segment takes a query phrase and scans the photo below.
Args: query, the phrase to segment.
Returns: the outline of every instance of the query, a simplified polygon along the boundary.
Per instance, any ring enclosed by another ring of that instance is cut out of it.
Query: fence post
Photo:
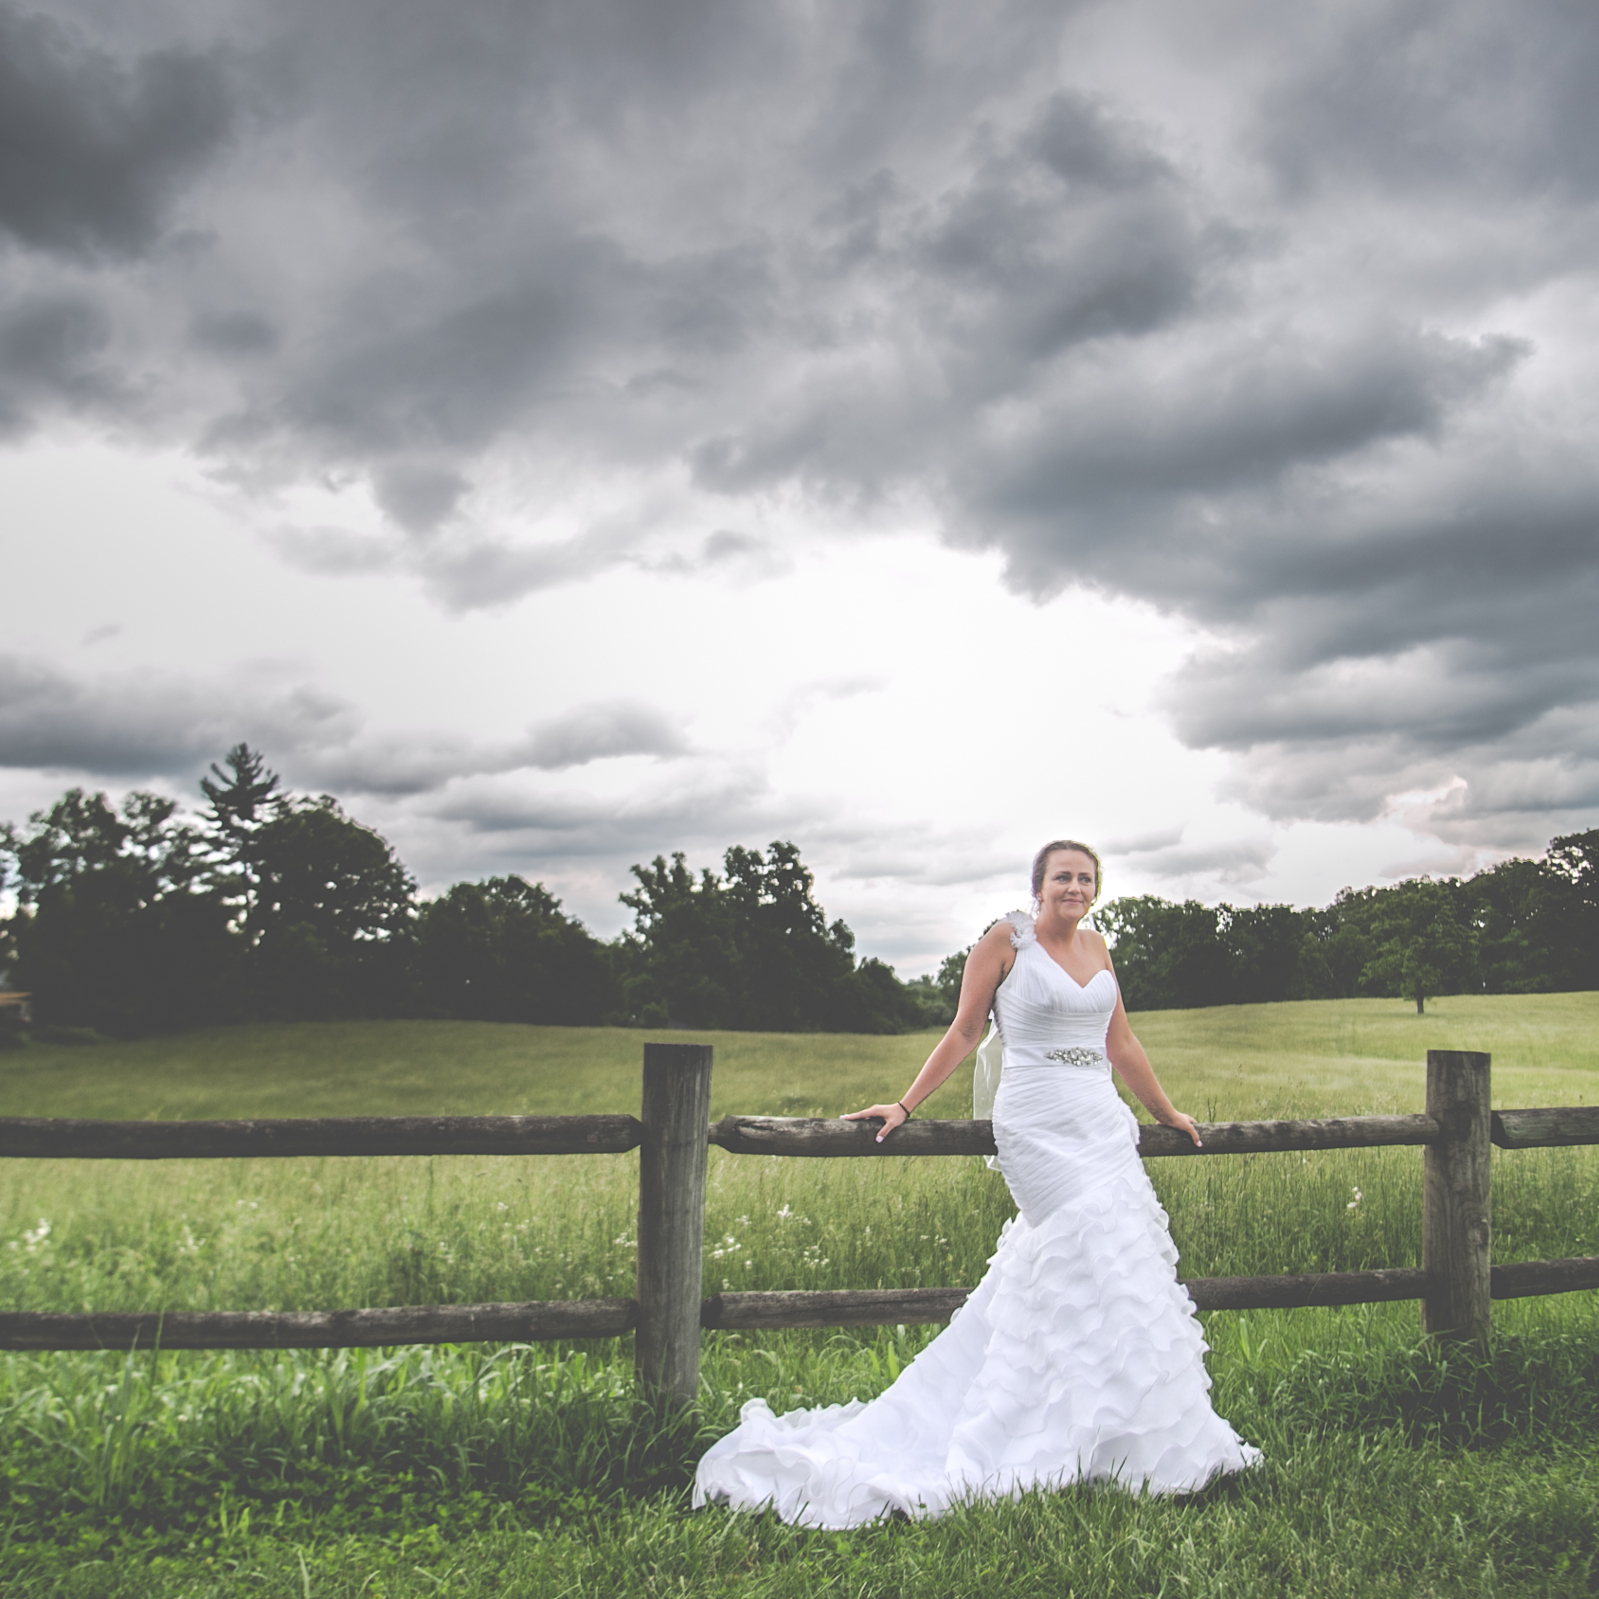
[[[645,1394],[656,1407],[683,1407],[696,1401],[699,1381],[703,1234],[712,1054],[710,1045],[645,1043],[643,1057],[637,1271],[638,1324],[635,1336],[635,1369]]]
[[[1473,1052],[1428,1050],[1426,1112],[1438,1121],[1443,1136],[1425,1149],[1422,1265],[1429,1278],[1422,1308],[1423,1331],[1485,1346],[1490,1330],[1490,1163],[1491,1143],[1490,1054]]]

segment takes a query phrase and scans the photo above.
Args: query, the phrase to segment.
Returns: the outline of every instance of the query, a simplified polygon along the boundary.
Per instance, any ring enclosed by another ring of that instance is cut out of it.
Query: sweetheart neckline
[[[1111,975],[1111,967],[1099,968],[1085,983],[1079,981],[1035,939],[1034,945],[1051,966],[1069,980],[1077,990],[1084,993],[1100,975]]]

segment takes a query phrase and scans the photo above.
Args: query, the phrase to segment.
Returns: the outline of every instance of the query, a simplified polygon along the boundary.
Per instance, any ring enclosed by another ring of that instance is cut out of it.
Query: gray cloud
[[[380,506],[397,525],[413,533],[428,533],[452,515],[469,486],[467,479],[453,469],[415,461],[400,461],[386,466],[375,475],[374,492]]]
[[[437,604],[466,611],[626,565],[660,574],[781,571],[782,550],[750,544],[751,507],[780,502],[821,528],[933,525],[958,546],[999,550],[1015,588],[1043,598],[1078,582],[1186,615],[1215,640],[1170,685],[1167,707],[1182,738],[1236,757],[1236,793],[1273,816],[1372,817],[1411,792],[1462,782],[1427,825],[1485,839],[1581,812],[1599,716],[1592,633],[1599,499],[1582,396],[1595,353],[1537,306],[1591,294],[1599,231],[1598,17],[1580,1],[1411,0],[1290,13],[1250,0],[1202,20],[1173,0],[1133,0],[1140,51],[1121,56],[1069,6],[842,1],[796,11],[711,0],[561,0],[539,7],[303,0],[272,8],[178,0],[155,15],[71,0],[58,22],[0,12],[0,144],[38,157],[0,170],[0,428],[58,408],[203,450],[240,481],[365,480],[392,533],[284,530],[276,547],[311,571],[413,571]],[[539,484],[603,483],[636,508],[580,520],[474,522],[482,485],[511,460]]]
[[[0,6],[0,227],[28,245],[71,254],[136,251],[150,246],[179,184],[216,151],[230,127],[233,106],[216,58],[184,49],[156,49],[125,60],[100,47],[78,29],[53,18]]]
[[[0,768],[50,769],[118,779],[190,776],[242,738],[258,747],[298,786],[405,797],[439,791],[457,779],[530,769],[554,773],[608,759],[641,755],[667,761],[692,753],[678,725],[658,708],[633,700],[597,701],[536,724],[521,739],[484,745],[422,732],[403,737],[367,733],[352,706],[304,684],[283,681],[282,670],[269,667],[237,674],[234,682],[205,682],[149,672],[97,678],[76,677],[46,663],[16,655],[0,655]],[[91,631],[85,643],[120,631],[113,627]]]
[[[680,732],[658,709],[637,703],[621,701],[586,706],[542,725],[532,733],[524,749],[526,764],[544,770],[559,770],[604,758],[629,755],[675,756],[688,750]]]
[[[242,736],[269,747],[297,749],[348,736],[352,725],[350,708],[309,686],[256,683],[203,685],[150,672],[80,680],[36,660],[0,655],[0,767],[41,768],[100,777],[135,780],[163,776],[185,776],[202,768]]]
[[[1447,186],[1479,200],[1486,191],[1591,198],[1599,186],[1599,113],[1591,90],[1599,65],[1599,41],[1591,11],[1578,0],[1538,0],[1512,11],[1483,0],[1408,0],[1403,4],[1327,11],[1320,16],[1313,48],[1264,95],[1257,122],[1261,152],[1290,193],[1301,196],[1351,184],[1432,193]]]
[[[1135,860],[1140,874],[1177,886],[1178,891],[1191,892],[1197,883],[1209,888],[1245,885],[1260,880],[1277,849],[1269,839],[1240,839],[1190,845],[1182,844],[1182,828],[1106,844],[1103,854],[1108,861]]]
[[[19,433],[30,427],[39,409],[45,406],[92,414],[113,408],[125,395],[124,380],[104,359],[111,331],[103,308],[79,295],[59,293],[22,296],[0,306],[0,434]]]
[[[402,798],[437,794],[455,781],[528,770],[558,772],[604,760],[638,756],[669,760],[691,753],[678,725],[658,709],[634,700],[587,704],[533,726],[524,738],[503,742],[473,742],[419,731],[405,736],[371,734],[352,726],[340,740],[289,740],[268,752],[276,757],[280,750],[285,773],[301,785],[340,792]]]
[[[1183,827],[1160,829],[1149,833],[1115,838],[1103,842],[1099,847],[1099,852],[1104,858],[1127,857],[1149,854],[1179,844],[1183,835]]]

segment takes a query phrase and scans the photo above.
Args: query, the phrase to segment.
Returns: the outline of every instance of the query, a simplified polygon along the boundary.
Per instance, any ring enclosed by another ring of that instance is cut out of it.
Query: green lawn
[[[1593,1592],[1599,1507],[1599,1295],[1496,1306],[1496,1349],[1480,1368],[1420,1345],[1413,1305],[1209,1317],[1218,1404],[1270,1457],[1249,1480],[1176,1505],[1087,1490],[842,1536],[797,1533],[760,1518],[684,1514],[678,1483],[699,1448],[692,1438],[647,1438],[636,1424],[625,1345],[316,1354],[0,1356],[6,1591],[93,1594],[729,1593],[1436,1594]],[[289,1308],[630,1293],[636,1173],[634,1157],[7,1164],[0,1174],[0,1294],[20,1308]],[[447,1023],[352,1023],[228,1029],[130,1044],[33,1047],[0,1055],[0,1113],[148,1117],[636,1110],[640,1033]],[[1592,1103],[1599,1080],[1599,995],[1442,999],[1422,1019],[1400,1001],[1319,1002],[1142,1015],[1134,1021],[1176,1102],[1213,1119],[1420,1108],[1427,1047],[1491,1050],[1497,1105]],[[975,1160],[786,1161],[711,1154],[706,1288],[973,1283],[1010,1208],[1002,1182]],[[1151,1163],[1190,1275],[1414,1264],[1419,1241],[1420,1151],[1380,1150]],[[717,1046],[712,1113],[835,1113],[903,1089],[933,1038],[676,1034]],[[719,1431],[753,1393],[779,1407],[875,1393],[931,1333],[889,1330],[707,1337],[703,1436]],[[1495,1258],[1599,1252],[1599,1163],[1590,1149],[1495,1155]],[[967,1084],[957,1079],[929,1109],[965,1115]]]
[[[400,1021],[292,1024],[207,1030],[174,1037],[86,1046],[38,1045],[0,1055],[0,1103],[4,1114],[160,1118],[363,1114],[636,1112],[642,1034],[627,1029],[528,1027],[509,1024]],[[1420,1108],[1427,1048],[1488,1050],[1495,1057],[1496,1104],[1590,1103],[1599,1086],[1599,992],[1542,996],[1471,996],[1436,1000],[1423,1018],[1399,1000],[1316,1001],[1143,1014],[1133,1023],[1178,1102],[1216,1106],[1217,1116],[1250,1118],[1289,1101],[1329,1113]],[[937,1036],[931,1033],[887,1037],[683,1032],[672,1039],[711,1042],[716,1050],[712,1115],[836,1113],[906,1086]],[[962,1073],[930,1105],[929,1114],[965,1115],[970,1076]]]

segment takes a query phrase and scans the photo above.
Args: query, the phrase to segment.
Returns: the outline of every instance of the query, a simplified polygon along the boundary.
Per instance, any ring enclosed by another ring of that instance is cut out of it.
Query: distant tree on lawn
[[[1415,879],[1374,897],[1368,934],[1371,952],[1361,978],[1367,985],[1414,1000],[1418,1014],[1423,1013],[1426,999],[1441,994],[1468,992],[1477,986],[1478,933],[1468,917],[1466,899],[1458,883]]]

